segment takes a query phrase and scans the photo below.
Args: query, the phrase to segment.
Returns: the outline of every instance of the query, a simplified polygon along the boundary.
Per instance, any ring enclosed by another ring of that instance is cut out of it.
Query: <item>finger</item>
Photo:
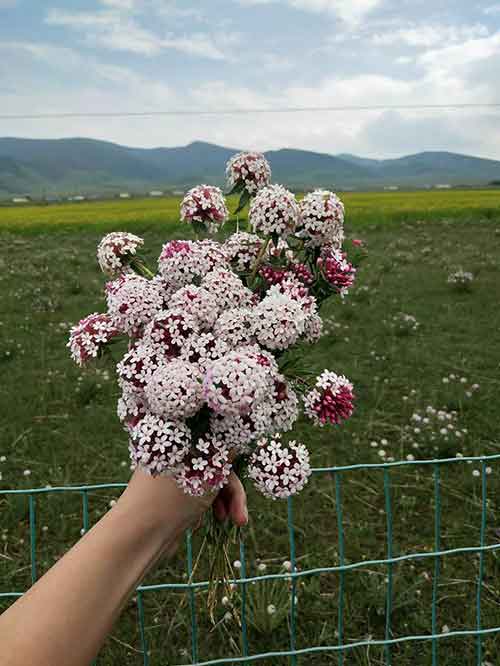
[[[218,521],[222,522],[227,519],[228,514],[225,503],[224,498],[220,493],[214,501],[213,506],[214,515]]]
[[[240,479],[234,474],[233,474],[228,485],[228,502],[225,504],[233,523],[238,526],[245,526],[248,522],[248,515],[246,494]]]

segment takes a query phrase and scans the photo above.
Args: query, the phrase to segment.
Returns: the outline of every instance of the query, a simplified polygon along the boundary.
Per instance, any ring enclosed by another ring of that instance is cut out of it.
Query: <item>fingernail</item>
[[[244,510],[245,524],[247,524],[249,519],[248,510],[246,504],[244,507]]]

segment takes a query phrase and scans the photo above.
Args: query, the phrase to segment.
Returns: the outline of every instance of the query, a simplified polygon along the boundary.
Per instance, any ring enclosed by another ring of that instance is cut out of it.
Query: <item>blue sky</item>
[[[500,101],[500,2],[464,0],[178,0],[0,0],[0,109],[3,114],[130,111],[174,109],[267,108],[293,106],[468,103]],[[87,136],[137,146],[182,145],[194,140],[206,140],[237,148],[295,147],[333,153],[348,152],[374,157],[394,156],[425,150],[447,150],[500,158],[500,110],[469,111],[387,111],[276,115],[173,117],[138,119],[85,119],[0,121],[0,135],[39,137]]]

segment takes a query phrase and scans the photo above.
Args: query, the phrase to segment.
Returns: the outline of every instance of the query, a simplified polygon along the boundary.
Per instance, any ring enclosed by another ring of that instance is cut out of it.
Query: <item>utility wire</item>
[[[0,114],[0,120],[26,120],[49,119],[82,118],[123,118],[165,116],[212,116],[266,114],[340,112],[350,111],[357,112],[401,110],[452,110],[488,108],[500,108],[500,101],[491,103],[459,103],[437,104],[407,104],[385,105],[352,105],[319,107],[315,106],[307,107],[258,108],[238,109],[194,110],[181,109],[177,110],[142,111],[134,112],[60,112],[13,114]]]

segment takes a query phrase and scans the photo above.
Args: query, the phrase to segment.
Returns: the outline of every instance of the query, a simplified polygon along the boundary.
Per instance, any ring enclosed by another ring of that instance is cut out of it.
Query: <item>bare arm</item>
[[[214,497],[198,499],[186,496],[171,480],[163,478],[153,479],[136,470],[129,485],[115,506],[58,562],[22,597],[0,616],[0,665],[5,666],[86,666],[94,659],[122,609],[140,581],[158,559],[175,551],[177,543],[188,527],[196,525]],[[247,522],[246,500],[242,485],[233,474],[230,483],[215,500],[216,515],[221,519],[229,515],[237,525],[243,525]]]

